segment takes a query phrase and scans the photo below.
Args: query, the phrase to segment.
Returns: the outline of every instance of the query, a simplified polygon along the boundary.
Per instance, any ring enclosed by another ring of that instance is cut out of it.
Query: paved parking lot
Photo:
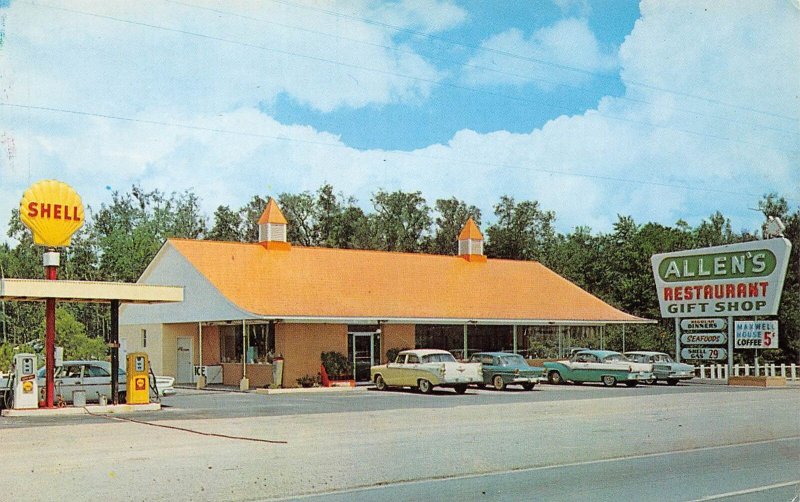
[[[150,421],[258,417],[387,410],[437,408],[576,400],[631,396],[651,396],[693,393],[733,393],[747,391],[747,388],[713,384],[689,383],[672,387],[660,384],[650,386],[642,385],[632,388],[621,386],[606,388],[599,384],[571,385],[559,385],[539,384],[531,392],[513,386],[499,392],[490,387],[483,389],[471,388],[462,396],[449,389],[435,389],[431,395],[425,395],[410,389],[379,392],[371,386],[359,387],[353,390],[332,392],[302,392],[270,395],[234,390],[200,390],[178,387],[176,395],[162,399],[162,411],[156,412],[136,413],[136,419]],[[31,418],[24,421],[0,418],[0,427],[17,427],[35,424],[43,426],[61,424],[71,420],[78,422],[104,420],[96,417],[76,416],[52,418]]]
[[[260,500],[313,494],[339,500],[464,499],[464,493],[488,493],[493,499],[518,500],[526,494],[547,494],[548,500],[619,500],[620,494],[645,493],[641,499],[690,500],[721,493],[740,492],[769,497],[796,490],[800,451],[800,389],[756,389],[694,384],[669,387],[542,386],[531,392],[515,391],[471,390],[463,396],[446,389],[429,396],[409,391],[378,392],[366,389],[334,393],[269,395],[184,389],[164,401],[167,406],[162,412],[137,414],[134,421],[111,417],[3,418],[0,425],[5,462],[0,475],[1,497],[10,500],[51,500],[56,486],[59,498],[71,500]],[[593,491],[589,485],[576,492],[576,483],[588,476],[610,484],[615,490]]]

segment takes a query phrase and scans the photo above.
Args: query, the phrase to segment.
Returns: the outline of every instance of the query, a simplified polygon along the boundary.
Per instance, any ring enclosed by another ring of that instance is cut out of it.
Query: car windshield
[[[429,354],[422,357],[422,363],[445,362],[456,362],[456,361],[453,355],[448,353],[439,353],[435,354]]]
[[[604,362],[632,362],[628,358],[621,354],[610,354],[603,359]]]
[[[505,366],[517,366],[526,365],[526,361],[522,356],[516,355],[508,355],[499,357],[500,365]]]

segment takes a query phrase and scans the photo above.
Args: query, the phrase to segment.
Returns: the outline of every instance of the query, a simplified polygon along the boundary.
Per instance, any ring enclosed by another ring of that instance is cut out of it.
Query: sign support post
[[[675,361],[679,363],[681,362],[681,357],[680,353],[681,349],[681,325],[680,327],[681,319],[677,316],[675,319],[675,328],[676,332],[675,339]]]
[[[56,300],[53,298],[46,298],[46,326],[45,349],[45,363],[46,367],[45,374],[45,408],[54,408],[54,397],[55,393],[54,384],[55,354],[55,322]],[[43,256],[43,262],[45,270],[45,276],[47,280],[57,280],[57,269],[60,259],[59,253],[53,248],[48,247]]]
[[[727,320],[728,324],[728,379],[732,375],[733,367],[734,336],[734,318],[730,315]]]

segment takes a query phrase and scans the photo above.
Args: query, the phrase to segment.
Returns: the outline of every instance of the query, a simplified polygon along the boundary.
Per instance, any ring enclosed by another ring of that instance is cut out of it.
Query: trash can
[[[73,405],[76,407],[86,407],[86,390],[74,390],[73,393]]]

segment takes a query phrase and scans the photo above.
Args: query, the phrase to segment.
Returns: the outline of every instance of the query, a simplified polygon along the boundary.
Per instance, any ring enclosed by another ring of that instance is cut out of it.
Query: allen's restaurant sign
[[[84,223],[84,208],[80,197],[75,190],[65,183],[54,180],[43,180],[32,185],[24,193],[19,207],[21,221],[32,231],[35,244],[50,247],[68,246],[71,241],[71,237]]]
[[[651,260],[662,317],[673,318],[776,315],[778,309],[791,249],[790,241],[782,238],[772,239],[653,255]]]

